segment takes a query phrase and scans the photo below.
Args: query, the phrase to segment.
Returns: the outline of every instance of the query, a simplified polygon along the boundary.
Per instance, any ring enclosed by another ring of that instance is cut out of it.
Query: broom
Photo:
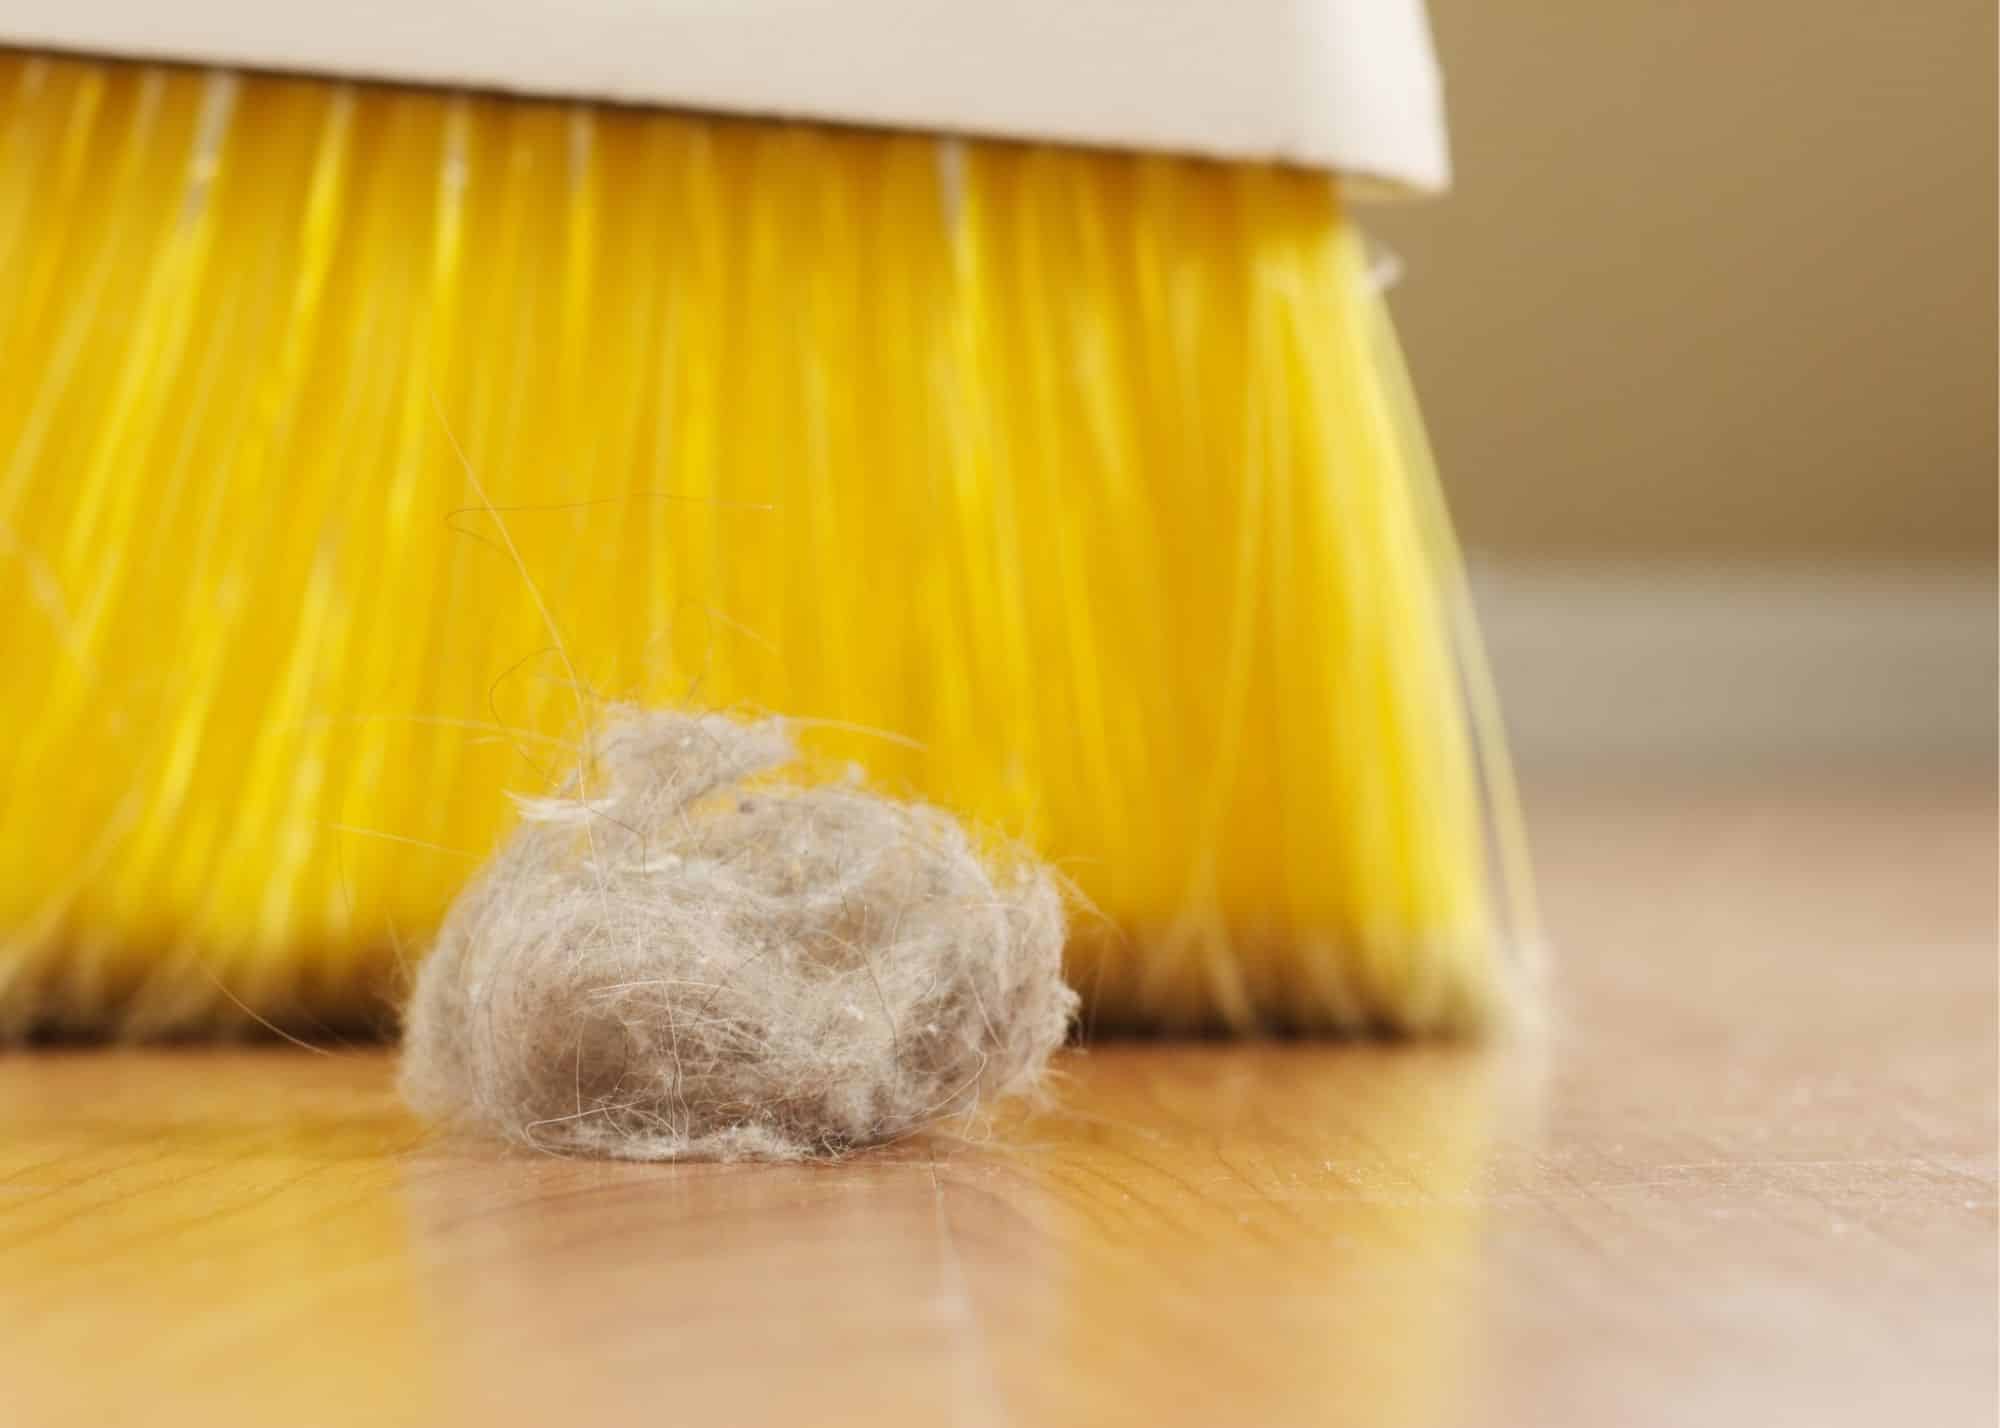
[[[368,15],[188,0],[157,13],[130,0],[14,0],[0,42],[145,60],[0,52],[0,1032],[170,1035],[258,1020],[304,1031],[370,1020],[468,872],[512,821],[507,790],[545,788],[574,737],[579,699],[787,711],[816,752],[1039,848],[1087,898],[1070,965],[1098,1025],[1430,1032],[1478,1027],[1505,1005],[1514,948],[1533,932],[1513,805],[1456,555],[1402,369],[1343,191],[1436,188],[1445,177],[1435,84],[1418,0],[796,6],[433,0]]]

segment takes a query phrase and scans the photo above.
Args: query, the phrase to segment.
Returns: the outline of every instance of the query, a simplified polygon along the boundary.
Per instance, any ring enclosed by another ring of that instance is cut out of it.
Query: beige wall
[[[1623,557],[1979,558],[1992,552],[1995,526],[1995,36],[1992,0],[1694,0],[1432,0],[1452,108],[1458,189],[1442,203],[1366,210],[1363,219],[1405,259],[1409,273],[1394,300],[1466,536],[1474,549],[1508,556]]]

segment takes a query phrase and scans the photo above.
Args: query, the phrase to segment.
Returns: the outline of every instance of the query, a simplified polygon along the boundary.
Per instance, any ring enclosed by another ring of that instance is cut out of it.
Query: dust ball
[[[1061,979],[1064,907],[1049,870],[1018,853],[984,858],[955,820],[935,808],[888,799],[852,783],[803,786],[759,779],[797,757],[784,721],[624,709],[608,720],[589,745],[607,790],[523,801],[524,822],[451,907],[407,1009],[403,1091],[421,1112],[543,1149],[632,1159],[808,1157],[880,1143],[1035,1083],[1069,1028],[1077,998]]]

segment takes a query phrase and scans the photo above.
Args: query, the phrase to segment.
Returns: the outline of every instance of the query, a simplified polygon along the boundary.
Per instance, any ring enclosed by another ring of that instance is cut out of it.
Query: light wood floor
[[[984,1144],[933,1140],[831,1168],[637,1167],[561,1161],[435,1141],[397,1106],[383,1054],[42,1052],[0,1059],[0,1421],[10,1424],[974,1424],[1992,1424],[1995,1404],[1995,846],[1989,779],[1754,793],[1622,790],[1541,799],[1536,824],[1560,958],[1548,1038],[1495,1049],[1309,1045],[1104,1045],[1067,1058],[1059,1110],[1003,1123]]]

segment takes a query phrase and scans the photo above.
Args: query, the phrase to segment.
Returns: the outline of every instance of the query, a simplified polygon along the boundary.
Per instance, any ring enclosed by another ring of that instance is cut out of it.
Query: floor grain
[[[0,1418],[21,1425],[660,1422],[939,1424],[1989,1424],[1995,1408],[1995,845],[1990,783],[1933,780],[1904,786],[1741,791],[1602,789],[1543,797],[1536,826],[1559,962],[1547,1035],[1502,1047],[1106,1045],[1066,1057],[1056,1110],[1004,1119],[973,1140],[933,1138],[833,1167],[632,1167],[538,1158],[434,1138],[398,1108],[381,1054],[266,1051],[20,1054],[0,1061]]]

